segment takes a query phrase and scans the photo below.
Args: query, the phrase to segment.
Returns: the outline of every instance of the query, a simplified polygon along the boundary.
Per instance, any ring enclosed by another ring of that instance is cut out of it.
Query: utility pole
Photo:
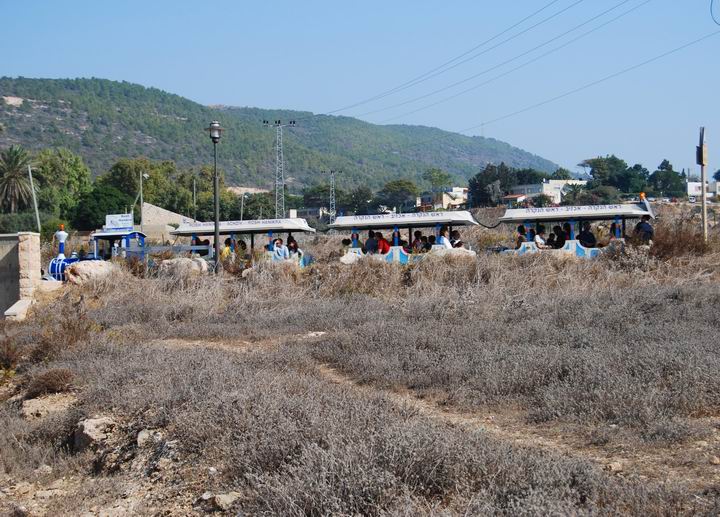
[[[242,222],[244,215],[244,201],[246,194],[247,193],[243,193],[241,196],[241,210],[240,219]]]
[[[144,233],[144,229],[143,210],[143,205],[144,201],[143,196],[143,177],[144,175],[142,171],[140,171],[140,189],[139,193],[140,201],[140,212],[141,210],[140,219],[140,229],[141,233]]]
[[[196,178],[193,174],[193,191],[192,189],[193,197],[193,220],[197,222],[197,215],[196,194]]]
[[[697,164],[701,166],[701,198],[702,230],[704,242],[708,242],[707,212],[706,179],[707,153],[707,146],[705,140],[705,128],[701,126],[700,131],[699,145],[696,150],[697,160]]]
[[[342,173],[342,171],[329,170],[330,180],[330,204],[329,208],[330,222],[331,224],[335,222],[336,217],[337,213],[336,208],[336,174]],[[328,173],[328,171],[320,171],[323,173]]]
[[[38,232],[40,235],[41,231],[41,226],[38,208],[37,204],[36,193],[34,187],[33,179],[32,174],[32,167],[28,164],[28,171],[34,207]]]
[[[276,120],[272,123],[276,130],[276,162],[275,187],[275,218],[285,218],[285,188],[284,165],[283,138],[283,127],[294,127],[296,122],[293,119],[284,125],[281,120]],[[267,120],[263,120],[263,125],[270,128],[270,122]]]

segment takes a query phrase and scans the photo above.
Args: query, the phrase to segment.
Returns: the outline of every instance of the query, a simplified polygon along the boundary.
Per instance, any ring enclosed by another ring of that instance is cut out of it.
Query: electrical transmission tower
[[[275,120],[272,125],[276,128],[276,163],[275,186],[275,218],[285,218],[285,187],[284,164],[283,141],[283,127],[295,127],[295,120],[292,120],[285,124],[282,123],[281,120]],[[271,123],[267,120],[263,120],[263,125],[269,127]]]
[[[331,171],[320,171],[323,173],[329,173],[330,177],[330,205],[329,207],[330,223],[334,223],[336,218],[337,213],[336,208],[336,174],[342,173],[342,171],[329,170]]]

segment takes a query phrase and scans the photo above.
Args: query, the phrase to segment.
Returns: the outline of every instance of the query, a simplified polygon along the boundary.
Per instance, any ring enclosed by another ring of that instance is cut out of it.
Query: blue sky
[[[551,2],[547,0],[456,0],[449,2],[414,0],[344,2],[327,0],[242,2],[236,1],[191,2],[187,1],[32,1],[0,0],[4,21],[0,39],[0,75],[34,77],[101,77],[157,87],[205,104],[221,104],[329,112],[384,92],[428,71],[488,39]],[[480,48],[484,54],[418,85],[338,114],[354,116],[380,109],[385,110],[360,117],[369,121],[430,125],[454,131],[493,120],[639,63],[718,29],[709,15],[709,0],[649,0],[629,0],[613,11],[521,59],[497,66],[623,2],[618,0],[560,0],[509,33]],[[713,170],[720,167],[720,103],[718,58],[720,34],[679,53],[559,101],[486,126],[483,133],[508,142],[572,168],[582,159],[612,153],[653,170],[665,157],[678,168],[693,166],[698,126],[707,125]],[[407,113],[499,75],[586,32],[633,8],[637,9],[589,35],[525,67],[458,97],[412,114]],[[397,108],[387,109],[494,67],[498,68],[455,88]],[[564,13],[494,49],[487,49],[565,8]],[[482,134],[480,126],[467,134]]]

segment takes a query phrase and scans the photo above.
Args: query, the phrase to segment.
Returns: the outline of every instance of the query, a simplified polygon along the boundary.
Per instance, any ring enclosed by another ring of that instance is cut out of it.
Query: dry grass
[[[68,391],[72,388],[73,384],[74,375],[71,370],[64,368],[53,368],[32,376],[25,390],[25,398],[30,399],[43,395]]]
[[[303,271],[264,263],[248,276],[201,276],[188,283],[172,278],[123,278],[73,289],[8,334],[5,342],[22,374],[38,380],[57,368],[71,372],[79,386],[77,407],[70,414],[35,423],[23,421],[12,407],[0,408],[0,469],[22,478],[42,463],[51,463],[58,473],[92,468],[86,461],[72,456],[65,446],[73,425],[82,415],[113,414],[128,423],[128,429],[162,429],[168,440],[177,440],[187,469],[218,468],[218,478],[180,476],[167,482],[196,489],[236,490],[243,494],[235,509],[250,514],[314,515],[551,514],[683,514],[718,511],[718,497],[706,493],[700,503],[678,487],[612,478],[587,462],[505,443],[478,430],[447,425],[421,415],[382,394],[335,384],[318,374],[317,364],[329,363],[367,386],[405,390],[459,410],[491,406],[521,408],[529,422],[562,422],[585,427],[598,448],[614,440],[607,424],[658,447],[687,440],[695,432],[687,420],[720,412],[720,353],[713,342],[715,314],[720,302],[720,264],[716,250],[675,249],[670,259],[630,247],[624,253],[599,261],[560,260],[547,255],[516,258],[481,253],[477,258],[432,258],[405,268],[365,260],[350,267],[336,264],[337,240],[318,236],[302,244],[316,256],[316,265]],[[279,346],[241,355],[228,349],[207,349],[201,345],[212,340],[239,341],[265,340]],[[198,347],[169,348],[156,343],[169,338],[194,339]],[[125,453],[133,459],[135,434],[127,430]],[[310,342],[297,337],[311,331],[329,332]]]

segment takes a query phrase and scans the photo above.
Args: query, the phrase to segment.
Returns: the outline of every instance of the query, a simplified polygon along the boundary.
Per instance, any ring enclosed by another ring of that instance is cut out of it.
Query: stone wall
[[[18,300],[31,300],[41,281],[41,263],[40,238],[39,233],[25,232],[14,234],[6,234],[0,235],[0,315]]]

